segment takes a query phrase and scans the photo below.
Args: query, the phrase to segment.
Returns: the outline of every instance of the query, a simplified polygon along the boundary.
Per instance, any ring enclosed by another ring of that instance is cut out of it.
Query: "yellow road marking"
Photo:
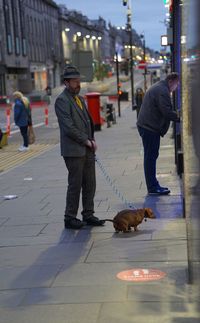
[[[28,160],[34,157],[39,155],[43,152],[50,149],[51,148],[55,146],[52,144],[34,144],[29,146],[29,150],[25,152],[19,152],[18,149],[18,145],[16,144],[9,144],[8,146],[4,146],[0,151],[0,172],[3,172]]]

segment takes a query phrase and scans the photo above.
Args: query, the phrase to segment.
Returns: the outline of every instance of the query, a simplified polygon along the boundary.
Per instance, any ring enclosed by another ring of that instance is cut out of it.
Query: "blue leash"
[[[112,190],[122,202],[125,206],[127,208],[136,209],[136,208],[133,203],[127,200],[119,190],[118,190],[113,181],[106,171],[105,168],[97,156],[95,156],[95,160],[97,163],[106,181],[110,186],[112,189]]]

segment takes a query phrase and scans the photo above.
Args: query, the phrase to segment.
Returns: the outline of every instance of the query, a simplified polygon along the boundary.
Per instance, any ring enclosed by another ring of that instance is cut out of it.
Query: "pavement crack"
[[[84,260],[84,263],[88,263],[87,260],[92,249],[94,245],[94,241],[93,241],[90,248],[89,249]]]

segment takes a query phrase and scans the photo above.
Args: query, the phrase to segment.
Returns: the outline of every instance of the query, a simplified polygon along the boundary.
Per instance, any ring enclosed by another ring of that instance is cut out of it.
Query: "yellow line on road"
[[[15,144],[9,144],[8,146],[4,146],[0,151],[0,171],[1,173],[11,168],[21,164],[30,159],[39,155],[45,151],[55,146],[56,145],[50,144],[34,144],[29,146],[29,150],[25,152],[19,152],[18,150],[18,146]]]

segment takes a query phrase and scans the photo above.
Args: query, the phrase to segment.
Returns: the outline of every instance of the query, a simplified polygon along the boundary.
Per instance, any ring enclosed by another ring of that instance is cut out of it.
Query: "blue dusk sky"
[[[160,50],[160,36],[166,34],[166,27],[163,22],[166,17],[165,15],[167,11],[164,5],[164,0],[131,0],[132,8],[132,25],[138,34],[140,34],[144,32],[146,41],[146,46],[152,49],[156,50]],[[103,17],[107,22],[111,22],[112,25],[119,26],[123,26],[126,24],[126,20],[127,8],[122,5],[122,0],[76,0],[72,1],[66,0],[53,0],[58,4],[65,4],[68,9],[80,11],[90,19],[98,19],[99,16]]]

